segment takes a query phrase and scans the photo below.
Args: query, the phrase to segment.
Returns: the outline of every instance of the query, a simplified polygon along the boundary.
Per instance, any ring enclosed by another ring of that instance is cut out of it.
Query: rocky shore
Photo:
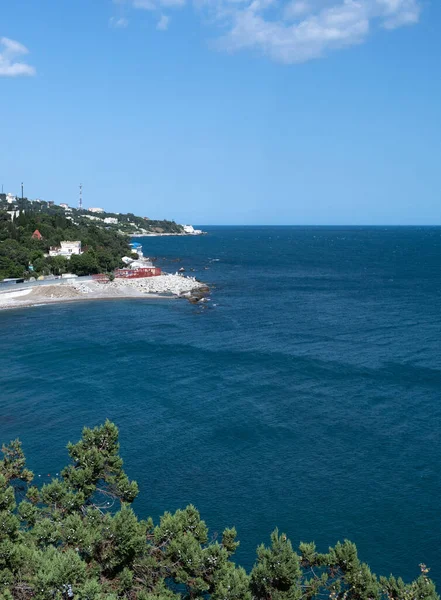
[[[189,277],[176,274],[164,274],[159,276],[135,279],[117,279],[112,282],[105,284],[106,289],[115,290],[127,290],[128,288],[139,291],[142,293],[164,294],[187,297],[193,293],[198,294],[205,292],[208,293],[209,289],[206,285],[198,281],[193,277]]]
[[[111,282],[103,282],[91,280],[62,280],[46,285],[33,285],[28,283],[0,292],[0,309],[11,309],[53,303],[93,299],[144,298],[185,298],[193,303],[202,302],[209,292],[208,286],[191,277],[185,277],[181,275],[164,274],[160,276],[135,279],[117,279]]]

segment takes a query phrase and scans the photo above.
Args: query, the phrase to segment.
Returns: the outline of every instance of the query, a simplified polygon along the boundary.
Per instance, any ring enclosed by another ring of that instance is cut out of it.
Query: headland
[[[148,256],[144,256],[142,245],[137,242],[130,242],[131,237],[168,236],[176,235],[189,236],[203,235],[203,231],[190,225],[178,225],[175,221],[149,219],[131,214],[110,213],[101,208],[71,208],[64,202],[58,206],[51,202],[21,198],[1,193],[0,198],[0,309],[25,307],[44,304],[92,299],[143,298],[174,298],[185,297],[191,302],[203,301],[209,290],[207,286],[192,277],[185,277],[181,272],[174,275],[163,273]]]

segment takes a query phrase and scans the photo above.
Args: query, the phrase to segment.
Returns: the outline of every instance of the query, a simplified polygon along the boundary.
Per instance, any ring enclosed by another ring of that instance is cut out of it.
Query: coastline
[[[168,237],[172,236],[177,237],[199,237],[207,234],[207,232],[197,233],[199,234],[183,233],[161,233],[157,232],[137,233],[132,233],[128,234],[124,232],[120,232],[132,238],[145,237]]]
[[[18,289],[10,288],[4,291],[0,291],[0,310],[16,309],[42,305],[91,300],[144,299],[159,299],[168,300],[184,298],[197,303],[208,291],[207,285],[197,281],[194,278],[168,274],[154,277],[135,279],[118,279],[111,282],[104,283],[92,280],[84,281],[69,280],[53,282],[46,285],[33,285],[28,283],[21,285]]]

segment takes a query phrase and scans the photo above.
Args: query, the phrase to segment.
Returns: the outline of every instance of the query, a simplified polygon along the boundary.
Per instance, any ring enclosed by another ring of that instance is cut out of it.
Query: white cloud
[[[109,20],[109,26],[113,28],[127,28],[129,24],[129,20],[127,18],[123,17],[120,18],[112,17]]]
[[[2,36],[0,39],[0,76],[8,76],[12,77],[17,76],[32,76],[36,74],[35,68],[23,62],[17,61],[18,57],[28,54],[28,50],[25,46],[18,42]]]
[[[186,5],[186,0],[118,0],[119,3],[124,3],[130,6],[135,9],[139,9],[148,11],[152,11],[159,10],[163,7],[180,7]]]
[[[242,49],[251,49],[256,50],[277,61],[289,64],[303,62],[324,56],[329,51],[357,44],[364,42],[372,29],[377,26],[391,29],[418,22],[421,7],[418,0],[316,0],[312,2],[295,1],[281,6],[275,2],[263,5],[260,1],[250,0],[246,6],[230,11],[228,32],[223,35],[218,45],[225,50],[232,52]],[[225,18],[224,11],[221,19]]]
[[[146,10],[154,10],[158,7],[154,0],[133,0],[132,4],[134,8]]]
[[[394,29],[401,26],[414,24],[418,22],[421,10],[417,0],[379,0],[382,5],[383,3],[386,13],[386,17],[383,23],[383,27],[387,29]]]
[[[311,8],[310,4],[307,2],[299,0],[291,0],[285,5],[284,10],[284,18],[288,20],[297,18],[310,12]]]
[[[215,43],[217,47],[229,52],[234,52],[246,49],[256,51],[267,56],[276,61],[288,64],[300,63],[319,58],[334,50],[362,43],[366,40],[371,31],[379,27],[389,30],[417,23],[420,15],[422,0],[192,0],[195,7],[210,24],[221,30],[221,34]],[[186,0],[113,0],[129,4],[134,8],[161,11],[164,7],[177,9],[185,5]],[[168,20],[160,27],[162,16],[157,28],[167,28]]]
[[[170,21],[170,17],[166,16],[167,15],[162,15],[159,20],[156,27],[157,30],[164,31],[168,29],[168,26]]]
[[[161,0],[161,6],[169,8],[177,8],[182,7],[186,4],[186,0]]]

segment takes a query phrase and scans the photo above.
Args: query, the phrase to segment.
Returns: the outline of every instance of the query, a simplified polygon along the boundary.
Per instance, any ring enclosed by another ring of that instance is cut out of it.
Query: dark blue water
[[[44,307],[0,313],[0,429],[2,441],[20,436],[40,481],[59,471],[66,461],[65,442],[78,439],[83,424],[94,426],[108,417],[120,426],[122,452],[129,474],[138,480],[141,492],[135,508],[142,516],[159,514],[194,502],[214,532],[235,524],[242,543],[237,559],[248,568],[253,563],[256,544],[266,540],[275,525],[287,532],[294,542],[315,540],[321,550],[347,537],[357,543],[361,556],[380,574],[396,573],[408,579],[417,576],[422,560],[432,567],[431,575],[440,583],[441,406],[441,228],[210,228],[208,236],[197,238],[155,238],[144,241],[144,250],[172,272],[182,265],[213,285],[212,300],[204,311],[183,301],[107,301]],[[183,263],[170,262],[180,256]]]

